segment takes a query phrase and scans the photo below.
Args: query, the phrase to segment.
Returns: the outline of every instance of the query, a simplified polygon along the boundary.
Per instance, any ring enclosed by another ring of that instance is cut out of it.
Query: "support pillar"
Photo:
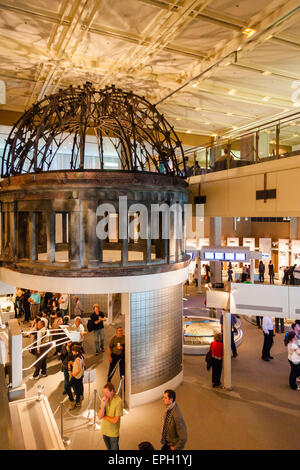
[[[254,283],[254,273],[255,263],[255,259],[250,259],[250,280],[253,285]]]
[[[69,247],[69,259],[71,268],[80,268],[80,251],[79,247],[80,233],[80,216],[79,211],[74,211],[74,210],[70,212],[69,223],[69,240],[70,238]]]
[[[97,238],[96,231],[97,220],[96,211],[96,207],[94,204],[88,208],[88,264],[89,268],[97,268],[99,265],[100,253],[100,249],[99,239]]]
[[[290,220],[290,234],[289,238],[292,239],[298,239],[298,218],[296,217],[292,217]]]
[[[202,285],[201,282],[201,260],[199,255],[198,260],[198,264],[197,268],[198,272],[198,283],[197,292],[200,293],[202,292],[201,285]]]
[[[232,390],[231,375],[231,314],[227,312],[223,312],[223,345],[224,349],[223,362],[223,382],[225,389]]]
[[[121,314],[126,316],[130,314],[130,294],[128,293],[121,293]]]
[[[108,294],[107,297],[107,313],[108,317],[107,322],[110,326],[113,322],[113,307],[112,294]]]
[[[80,200],[80,236],[79,240],[80,254],[80,268],[88,268],[88,261],[89,243],[88,238],[89,234],[88,217],[88,200]]]
[[[147,207],[148,220],[147,223],[147,229],[146,248],[146,260],[144,255],[144,259],[148,265],[149,264],[151,263],[151,250],[152,246],[151,233],[151,207],[149,204]],[[123,298],[123,293],[122,295],[122,300]]]
[[[31,212],[29,215],[28,233],[29,251],[29,259],[32,261],[36,261],[37,257],[37,253],[36,234],[36,212]]]
[[[221,237],[222,221],[222,217],[210,217],[210,246],[216,247],[221,246]],[[211,283],[217,283],[222,282],[222,275],[221,262],[215,261],[210,264],[211,276]]]
[[[47,243],[47,260],[51,263],[55,262],[55,212],[51,211],[53,212],[47,213],[46,222]]]

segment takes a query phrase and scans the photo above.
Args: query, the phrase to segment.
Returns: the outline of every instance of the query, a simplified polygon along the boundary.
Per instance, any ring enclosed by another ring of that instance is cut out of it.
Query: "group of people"
[[[70,409],[81,406],[83,398],[83,380],[85,364],[83,341],[87,333],[82,321],[83,309],[78,296],[73,296],[75,318],[71,328],[79,333],[78,341],[72,342],[65,333],[64,326],[70,326],[69,305],[69,298],[68,294],[42,293],[17,288],[14,299],[15,307],[15,315],[18,319],[24,315],[24,323],[31,321],[31,328],[24,335],[30,336],[32,343],[29,350],[35,357],[33,374],[30,378],[34,380],[47,376],[47,362],[51,351],[55,349],[53,356],[57,356],[62,362],[62,371],[64,375],[64,388],[63,393],[68,395],[70,402]],[[123,328],[119,327],[109,343],[108,354],[109,365],[107,379],[110,382],[118,366],[120,371],[120,376],[125,376],[125,339]],[[100,311],[99,304],[94,304],[92,314],[90,318],[92,325],[91,329],[94,333],[94,341],[97,356],[104,351],[104,323],[107,319],[104,313]]]
[[[295,264],[292,266],[287,266],[284,268],[282,282],[283,285],[288,285],[288,284],[292,285],[296,284],[295,283],[294,271],[297,265]]]
[[[297,379],[299,378],[299,385],[300,383],[300,320],[296,320],[291,326],[291,331],[286,332],[284,339],[284,343],[287,347],[288,353],[288,361],[290,365],[290,371],[289,382],[290,388],[295,390],[299,390],[300,388],[297,383]],[[273,321],[271,317],[263,317],[262,326],[263,331],[264,335],[264,340],[262,352],[262,358],[265,362],[274,359],[272,355],[271,357],[270,351],[274,343],[274,325]]]
[[[164,392],[162,400],[165,407],[165,412],[163,413],[161,431],[161,450],[167,451],[183,449],[187,440],[187,431],[185,422],[179,407],[176,401],[176,394],[174,390],[169,389]],[[111,382],[107,382],[104,386],[100,409],[98,413],[98,418],[102,420],[101,429],[104,442],[108,450],[119,450],[120,425],[123,414],[123,404],[121,399],[115,392],[115,388]],[[141,450],[154,450],[153,445],[149,442],[145,441],[140,443],[138,447]]]
[[[67,294],[44,292],[39,292],[35,290],[22,289],[18,287],[13,297],[15,314],[15,318],[23,318],[23,322],[27,323],[35,319],[36,313],[45,312],[49,318],[51,314],[58,313],[63,318],[68,314],[69,302],[69,298]]]
[[[270,284],[274,284],[274,276],[275,274],[273,261],[271,260],[270,259],[268,266],[268,270],[269,280]],[[265,269],[265,264],[260,260],[258,269],[259,273],[259,282],[264,282]]]

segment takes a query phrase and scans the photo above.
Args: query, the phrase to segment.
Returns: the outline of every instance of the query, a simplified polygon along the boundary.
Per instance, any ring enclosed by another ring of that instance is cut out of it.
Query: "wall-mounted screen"
[[[234,259],[234,253],[225,253],[225,260],[229,261],[233,261]]]
[[[246,254],[244,253],[235,253],[235,260],[238,261],[245,261],[246,259]]]
[[[224,260],[224,253],[220,252],[215,252],[215,260]]]
[[[208,260],[214,260],[214,252],[205,252],[204,255],[205,255],[205,259]]]

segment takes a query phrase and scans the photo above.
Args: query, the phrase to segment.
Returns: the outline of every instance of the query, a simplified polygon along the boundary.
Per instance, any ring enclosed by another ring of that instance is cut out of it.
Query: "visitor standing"
[[[64,316],[68,314],[68,309],[69,299],[67,294],[61,294],[58,300],[58,305],[59,303],[60,310],[62,314],[62,318],[64,318]]]
[[[211,343],[210,348],[211,353],[212,357],[212,385],[213,387],[217,387],[221,385],[221,380],[220,382],[222,370],[223,350],[222,334],[220,333],[215,333],[214,336],[214,341]]]
[[[229,262],[227,271],[228,277],[228,282],[232,282],[233,280],[232,276],[233,272],[233,270],[231,262]]]
[[[81,347],[77,345],[72,345],[71,349],[73,356],[73,363],[72,370],[69,376],[70,378],[69,387],[74,389],[75,394],[76,398],[74,404],[72,398],[72,393],[71,391],[69,397],[71,402],[70,409],[74,409],[76,407],[81,407],[81,399],[83,399],[84,388],[83,385],[83,379],[85,362]],[[67,391],[69,390],[67,387]]]
[[[290,372],[289,381],[290,388],[295,390],[298,388],[297,385],[296,380],[300,375],[300,349],[297,343],[297,337],[295,331],[289,331],[286,336],[285,341],[286,346],[287,344],[288,350],[288,360],[290,364],[291,368]]]
[[[237,352],[235,343],[234,339],[234,335],[237,331],[236,327],[235,326],[237,322],[236,316],[233,314],[231,314],[231,345],[232,353],[234,358],[237,357]],[[222,312],[220,319],[221,328],[222,334],[223,332],[223,314]]]
[[[74,306],[74,315],[75,317],[80,316],[82,316],[84,312],[83,308],[78,296],[74,296],[73,299],[75,303]]]
[[[116,331],[116,335],[112,337],[109,346],[109,360],[110,364],[108,374],[108,382],[110,382],[114,374],[118,364],[119,364],[120,378],[123,376],[125,377],[125,338],[122,327],[118,327]]]
[[[73,362],[73,355],[71,350],[72,342],[73,341],[70,341],[65,344],[63,344],[61,350],[58,354],[62,362],[62,371],[64,375],[64,386],[63,395],[68,394],[70,401],[74,401],[72,394],[73,393],[70,393],[69,385],[70,379],[69,374],[69,370],[68,366],[69,362]]]
[[[28,301],[30,304],[30,312],[31,320],[33,320],[40,309],[40,294],[35,290],[31,290],[31,293],[29,299],[28,297]]]
[[[176,394],[174,390],[169,389],[165,391],[162,399],[165,407],[165,412],[163,416],[162,425],[161,442],[162,446],[161,450],[167,451],[174,450],[182,450],[187,440],[187,435],[186,426],[182,414],[176,401]]]
[[[270,280],[270,284],[274,284],[274,265],[272,261],[273,260],[270,260],[268,266],[268,271]]]
[[[285,267],[284,272],[282,283],[284,285],[288,285],[289,277],[289,267]]]
[[[268,361],[274,357],[270,355],[270,351],[273,344],[274,330],[274,325],[271,317],[264,316],[263,319],[262,324],[262,328],[264,336],[264,340],[262,352],[262,360],[267,361]]]
[[[265,267],[264,263],[260,260],[259,265],[259,269],[258,267],[259,273],[259,282],[264,282],[264,279]]]
[[[103,391],[104,395],[101,401],[101,406],[100,410],[98,414],[98,418],[102,420],[101,427],[104,442],[108,450],[119,450],[119,444],[120,424],[121,416],[123,416],[123,404],[121,398],[115,394],[115,389],[112,383],[109,382],[105,384]]]
[[[31,379],[35,379],[35,380],[39,379],[40,375],[43,377],[47,377],[47,351],[49,348],[49,337],[47,329],[44,321],[41,319],[36,322],[36,326],[35,328],[37,332],[36,339],[37,337],[36,350],[36,355],[37,359],[39,359],[35,366],[35,370]]]
[[[94,339],[96,352],[96,356],[100,354],[101,351],[104,352],[104,326],[103,322],[107,320],[103,312],[100,311],[99,306],[98,304],[94,304],[93,308],[94,310],[93,314],[90,317],[93,323]]]

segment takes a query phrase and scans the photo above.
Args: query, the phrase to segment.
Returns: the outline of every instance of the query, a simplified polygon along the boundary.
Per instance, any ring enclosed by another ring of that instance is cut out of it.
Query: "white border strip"
[[[148,290],[152,290],[166,288],[184,282],[188,277],[188,266],[182,269],[161,273],[145,275],[114,277],[88,277],[90,278],[78,277],[74,278],[42,276],[21,273],[5,268],[0,268],[0,281],[13,286],[17,286],[22,288],[33,289],[42,292],[62,292],[68,294],[76,293],[79,294],[107,294],[131,292],[143,292]]]
[[[167,389],[174,389],[182,383],[183,379],[183,369],[178,375],[169,381],[159,386],[141,393],[131,394],[130,399],[130,407],[134,408],[135,407],[152,402],[158,399],[163,397],[164,391]]]

